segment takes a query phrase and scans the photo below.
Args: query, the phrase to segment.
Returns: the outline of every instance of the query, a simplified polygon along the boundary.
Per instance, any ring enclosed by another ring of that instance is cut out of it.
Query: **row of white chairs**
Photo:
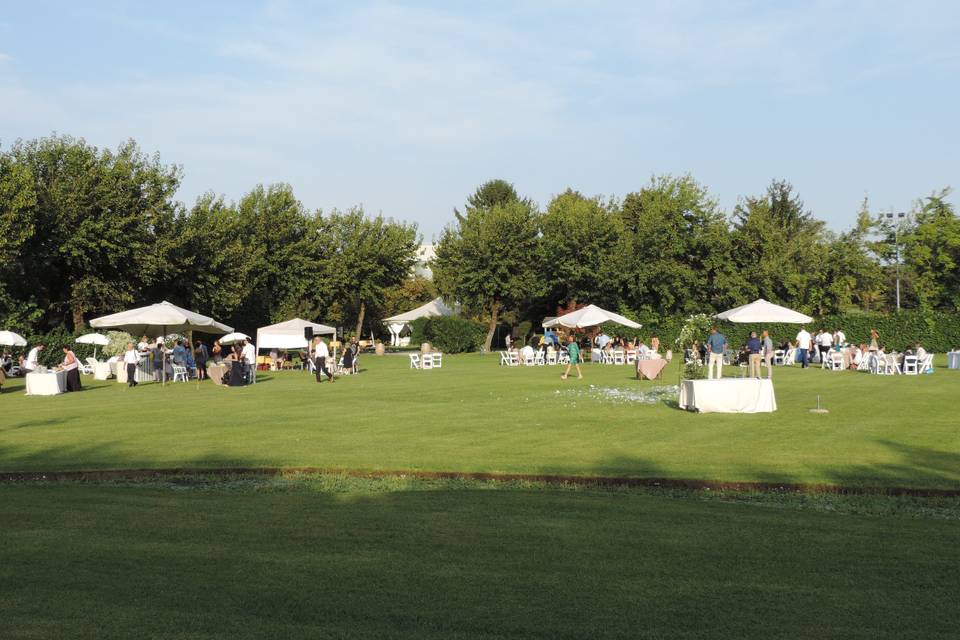
[[[545,353],[540,351],[536,351],[533,357],[526,359],[521,363],[519,351],[500,351],[501,357],[500,366],[519,366],[522,364],[526,366],[531,366],[562,365],[569,364],[569,357],[567,353],[554,351]]]
[[[442,368],[442,353],[438,352],[432,352],[421,354],[409,354],[410,364],[411,369],[425,370]]]

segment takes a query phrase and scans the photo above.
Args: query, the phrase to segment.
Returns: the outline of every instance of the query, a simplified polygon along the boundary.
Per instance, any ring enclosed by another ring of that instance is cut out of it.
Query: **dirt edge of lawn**
[[[677,478],[594,476],[443,471],[397,470],[364,470],[312,467],[228,467],[222,468],[181,467],[156,469],[120,469],[77,471],[48,471],[0,472],[0,484],[58,482],[96,482],[126,480],[160,480],[188,476],[232,477],[243,476],[336,475],[364,478],[408,477],[421,480],[458,480],[504,482],[526,482],[559,485],[570,485],[602,487],[651,487],[668,489],[815,494],[906,496],[913,497],[960,497],[960,489],[913,488],[909,487],[849,486],[830,484],[784,483],[768,482],[730,482]]]

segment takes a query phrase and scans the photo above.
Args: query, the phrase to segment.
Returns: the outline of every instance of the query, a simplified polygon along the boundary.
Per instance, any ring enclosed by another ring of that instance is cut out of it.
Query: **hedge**
[[[412,322],[412,330],[411,343],[416,344],[427,342],[431,343],[437,350],[447,353],[459,353],[477,351],[484,342],[485,332],[483,325],[475,321],[457,316],[439,316],[437,317],[420,318]]]

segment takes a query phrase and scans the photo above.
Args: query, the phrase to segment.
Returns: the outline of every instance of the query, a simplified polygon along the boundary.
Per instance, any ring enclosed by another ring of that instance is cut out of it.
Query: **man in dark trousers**
[[[326,375],[330,382],[335,382],[334,377],[332,373],[327,370],[326,362],[329,357],[329,351],[327,345],[320,337],[316,337],[314,348],[314,362],[316,379],[318,383],[322,381],[322,375]]]
[[[138,384],[136,380],[137,365],[139,364],[141,358],[139,353],[132,342],[129,342],[123,357],[123,361],[125,365],[127,374],[128,387],[134,387]]]

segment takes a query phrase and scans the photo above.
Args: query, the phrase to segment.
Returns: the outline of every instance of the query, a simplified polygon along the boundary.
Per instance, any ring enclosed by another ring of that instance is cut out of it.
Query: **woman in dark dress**
[[[235,345],[227,358],[230,365],[229,387],[244,386],[245,382],[243,371],[243,365],[242,350],[239,345]]]
[[[206,364],[209,357],[207,347],[200,341],[195,341],[194,358],[197,372],[198,380],[203,380],[206,376]]]
[[[79,364],[74,353],[72,351],[69,346],[63,346],[64,359],[61,365],[61,369],[66,372],[66,391],[71,392],[81,390],[81,385],[79,369]]]

